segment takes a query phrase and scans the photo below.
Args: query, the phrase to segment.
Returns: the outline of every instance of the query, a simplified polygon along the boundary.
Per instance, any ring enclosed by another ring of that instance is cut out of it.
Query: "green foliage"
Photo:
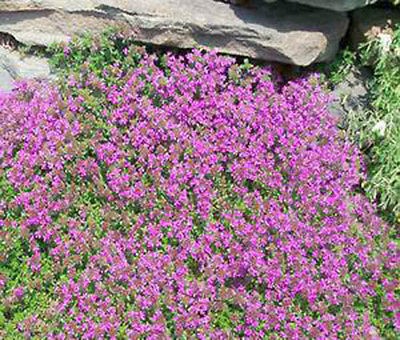
[[[19,324],[28,319],[37,317],[42,320],[46,319],[46,311],[53,302],[53,294],[54,286],[52,280],[54,271],[51,259],[44,254],[40,260],[41,269],[40,273],[34,273],[28,266],[27,261],[31,254],[27,238],[17,229],[11,226],[4,226],[0,228],[0,291],[0,339],[4,334],[8,334],[6,339],[21,339],[21,334],[18,330]],[[11,201],[15,195],[13,188],[7,180],[4,173],[0,175],[0,203]],[[17,220],[21,217],[21,213],[20,209],[0,210],[0,218],[7,218]],[[19,288],[23,290],[23,295],[20,300],[14,297],[10,299],[10,293]],[[29,338],[36,339],[34,329],[29,335]]]
[[[374,38],[360,46],[358,54],[345,50],[340,54],[335,62],[331,64],[327,72],[329,81],[333,86],[341,82],[353,67],[369,67],[372,71],[372,76],[368,83],[371,109],[364,112],[348,112],[346,118],[346,129],[349,136],[364,152],[367,163],[368,173],[368,178],[363,184],[363,188],[370,199],[377,202],[385,217],[391,222],[400,221],[400,99],[400,27],[393,29],[387,28]]]
[[[332,85],[336,85],[343,81],[351,70],[353,66],[356,61],[356,53],[347,48],[341,51],[340,51],[338,55],[334,61],[328,66],[327,74],[330,81]]]
[[[369,175],[368,180],[365,184],[365,190],[370,197],[377,200],[383,210],[392,210],[397,218],[400,218],[400,90],[400,26],[393,31],[389,30],[385,31],[376,38],[361,46],[361,62],[364,66],[372,62],[373,78],[370,84],[370,89],[372,100],[372,111],[368,119],[361,128],[358,140],[359,144],[365,148],[369,160],[368,165]]]
[[[67,44],[54,44],[48,48],[48,52],[51,56],[50,63],[53,69],[60,77],[60,79],[71,78],[72,75],[78,80],[86,77],[90,74],[102,77],[108,82],[115,81],[115,70],[126,72],[137,64],[143,53],[143,48],[136,44],[131,36],[126,32],[120,32],[115,28],[111,28],[100,34],[96,35],[86,34],[81,37],[75,37]]]

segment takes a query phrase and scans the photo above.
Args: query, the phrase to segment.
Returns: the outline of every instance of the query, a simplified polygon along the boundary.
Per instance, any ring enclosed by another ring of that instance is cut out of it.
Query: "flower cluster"
[[[338,131],[335,119],[327,111],[328,97],[320,87],[315,76],[283,84],[276,84],[269,69],[237,65],[232,58],[194,51],[184,56],[165,55],[161,60],[146,53],[131,72],[120,72],[117,64],[104,70],[105,76],[118,79],[113,84],[91,74],[69,79],[69,89],[61,94],[57,88],[43,83],[21,83],[13,93],[0,98],[0,236],[9,254],[0,260],[1,299],[8,302],[8,314],[24,308],[37,289],[48,297],[48,303],[27,316],[18,329],[27,336],[44,335],[50,339],[184,338],[215,339],[237,338],[304,339],[368,338],[374,331],[374,316],[369,307],[381,299],[389,316],[385,327],[393,327],[396,283],[383,274],[398,267],[395,246],[390,243],[387,227],[375,214],[369,202],[355,191],[363,172],[358,152]],[[24,286],[11,285],[6,269],[16,246],[20,249],[20,266],[28,267]]]

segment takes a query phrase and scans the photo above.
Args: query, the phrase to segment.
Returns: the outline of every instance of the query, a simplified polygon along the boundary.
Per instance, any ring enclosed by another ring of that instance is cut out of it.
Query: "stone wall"
[[[9,37],[18,45],[37,46],[46,46],[53,42],[67,41],[71,36],[88,31],[99,32],[110,26],[120,25],[132,30],[138,41],[181,48],[214,48],[221,52],[263,60],[303,66],[307,66],[313,63],[332,60],[337,52],[340,42],[346,34],[350,23],[348,10],[368,5],[376,0],[238,0],[244,5],[232,5],[230,0],[219,1],[211,0],[83,0],[76,1],[63,0],[0,0],[0,36]],[[10,82],[21,77],[47,76],[49,71],[45,61],[37,58],[23,58],[4,43],[0,50],[0,88],[10,88]]]

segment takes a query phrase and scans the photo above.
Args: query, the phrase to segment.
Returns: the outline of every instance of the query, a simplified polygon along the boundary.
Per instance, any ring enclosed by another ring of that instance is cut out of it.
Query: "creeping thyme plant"
[[[63,339],[219,339],[236,338],[259,339],[366,339],[377,333],[394,339],[399,328],[396,270],[398,266],[397,248],[390,238],[390,229],[375,213],[375,207],[356,190],[364,176],[363,165],[359,152],[336,127],[336,120],[327,111],[328,96],[320,86],[317,75],[283,84],[274,80],[270,69],[237,64],[234,59],[196,50],[185,55],[165,54],[159,57],[133,45],[124,46],[116,61],[103,55],[123,38],[117,36],[107,42],[94,43],[87,48],[103,56],[97,69],[84,58],[67,74],[59,87],[41,82],[22,83],[10,94],[0,96],[0,326],[2,338]],[[56,64],[76,58],[77,41],[58,50]]]

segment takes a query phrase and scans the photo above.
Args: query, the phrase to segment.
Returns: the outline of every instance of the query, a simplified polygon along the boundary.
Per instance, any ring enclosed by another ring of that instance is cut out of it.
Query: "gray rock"
[[[203,47],[214,48],[222,52],[265,60],[305,66],[318,61],[327,61],[333,58],[337,51],[339,42],[344,35],[348,25],[348,18],[344,14],[292,4],[280,2],[265,4],[263,0],[255,0],[251,8],[240,7],[210,0],[151,0],[141,1],[119,0],[86,0],[82,1],[50,0],[19,0],[15,1],[3,1],[0,5],[0,31],[10,34],[20,42],[30,45],[47,45],[55,41],[65,41],[72,35],[88,31],[101,31],[111,25],[123,25],[135,30],[138,41],[183,48]]]
[[[336,86],[332,92],[333,100],[330,106],[330,112],[335,115],[341,118],[346,118],[347,114],[354,112],[362,114],[367,113],[370,105],[370,98],[368,95],[367,81],[370,76],[367,69],[358,69],[354,67],[354,68],[350,70],[344,80]]]
[[[255,1],[253,0],[213,0],[216,1],[221,1],[227,3],[233,4],[234,5],[238,5],[238,6],[242,5],[246,6],[247,5],[251,5],[252,1]],[[262,2],[267,3],[272,3],[277,1],[279,0],[261,0]]]
[[[0,93],[3,92],[9,92],[12,90],[13,86],[14,80],[10,74],[4,69],[0,66]]]
[[[67,42],[74,34],[81,34],[88,31],[95,32],[102,31],[108,27],[116,24],[116,21],[108,18],[96,11],[78,11],[70,12],[52,9],[36,9],[2,12],[0,10],[0,31],[11,35],[20,43],[30,46],[47,46],[55,42]]]
[[[377,0],[289,0],[287,1],[295,2],[309,6],[323,8],[343,12],[354,10],[354,9],[366,6],[373,3],[377,2]]]
[[[13,88],[13,83],[17,80],[21,79],[44,78],[50,78],[50,69],[46,59],[33,56],[23,56],[15,50],[14,51],[1,47],[0,48],[0,90],[9,91]]]

